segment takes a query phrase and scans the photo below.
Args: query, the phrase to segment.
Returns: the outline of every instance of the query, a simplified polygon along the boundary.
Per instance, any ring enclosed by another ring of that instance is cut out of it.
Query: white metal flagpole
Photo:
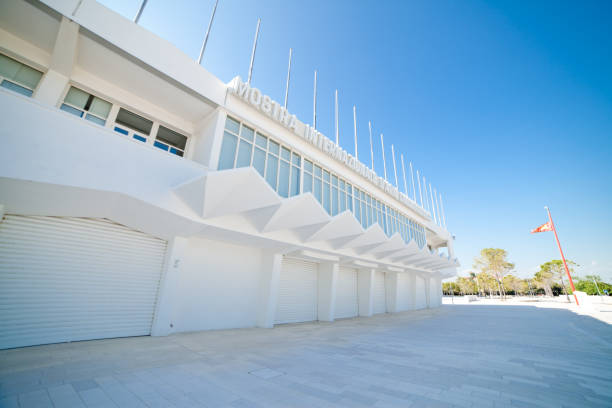
[[[255,36],[254,39],[251,58],[250,63],[248,76],[247,83],[248,84],[250,85],[252,77],[252,73],[255,55],[258,37],[260,26],[261,20],[262,19],[258,18]]]
[[[421,186],[421,182],[420,177],[419,170],[417,170],[417,179],[419,188],[420,204],[423,209],[423,199]],[[416,202],[416,198],[415,196],[415,200]]]
[[[358,153],[357,136],[356,117],[356,107],[354,104],[353,108],[354,124],[354,143],[355,155],[355,159],[358,160]]]
[[[213,10],[205,36],[201,49],[200,54],[198,60],[198,64],[201,64],[204,52],[206,47],[210,32],[213,22],[217,7],[218,3],[218,0],[216,0],[215,3]]]
[[[316,107],[317,87],[317,70],[315,70],[314,73],[314,82],[313,101],[313,128],[316,129]]]
[[[443,223],[444,228],[446,229],[446,225],[445,214],[443,205],[442,196],[440,192],[440,205],[442,213],[442,217]]]
[[[413,167],[411,161],[410,164],[410,169],[411,181],[413,193],[414,200],[415,204],[417,202],[416,195],[416,191],[414,179]]]
[[[374,170],[374,164],[373,153],[373,149],[372,132],[371,121],[368,122],[369,128],[370,145],[371,157],[371,169]]]
[[[385,156],[384,143],[383,136],[382,132],[380,136],[381,142],[381,147],[383,159],[384,176],[385,180],[386,182],[387,180],[387,176],[386,163]]]
[[[434,203],[432,190],[431,183],[429,183],[430,196],[431,200],[431,211],[434,217],[434,221],[437,225],[437,221],[435,209],[435,205]]]
[[[338,112],[338,91],[336,88],[335,93],[335,131],[336,145],[339,145],[339,131]]]
[[[290,80],[291,67],[292,57],[292,48],[290,48],[289,51],[289,55],[288,70],[286,84],[286,91],[285,95],[284,108],[287,109],[288,101],[288,96]]]
[[[440,226],[442,226],[442,222],[440,213],[440,209],[438,199],[438,194],[435,188],[433,189],[434,193],[434,196],[436,204],[437,218],[439,227]]]
[[[138,23],[144,9],[146,5],[148,0],[143,0],[141,4],[135,17],[134,18],[134,22],[137,23]],[[73,14],[74,16],[74,13]]]
[[[391,145],[392,155],[394,172],[396,187],[399,189],[397,173],[396,162],[394,152],[394,147],[392,143]]]
[[[410,195],[409,194],[407,189],[407,185],[405,167],[403,154],[400,155],[401,157],[402,170],[404,186],[406,196]]]
[[[425,207],[429,213],[430,212],[431,212],[429,205],[429,201],[427,193],[427,184],[425,176],[423,176],[423,188],[425,191]]]

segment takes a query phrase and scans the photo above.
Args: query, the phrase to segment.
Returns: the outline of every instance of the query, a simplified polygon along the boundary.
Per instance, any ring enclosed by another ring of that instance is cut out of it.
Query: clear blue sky
[[[384,133],[389,167],[391,143],[420,169],[444,196],[447,225],[456,238],[456,252],[462,264],[460,273],[470,268],[481,247],[506,248],[519,276],[530,276],[541,262],[560,258],[551,232],[531,235],[529,230],[547,221],[544,205],[550,206],[567,257],[581,264],[577,274],[597,273],[612,281],[612,89],[612,1],[433,1],[221,0],[202,65],[226,83],[238,74],[246,79],[257,17],[262,21],[252,84],[278,101],[283,101],[289,47],[294,49],[289,109],[305,122],[311,123],[313,70],[318,69],[318,130],[333,138],[333,92],[340,89],[340,143],[352,153],[352,104],[357,106],[360,159],[369,164],[368,120],[372,120],[375,134]],[[150,0],[139,23],[197,59],[214,0],[176,1]],[[135,15],[141,0],[102,0],[104,4],[131,19]],[[375,144],[375,169],[382,175],[380,144]]]

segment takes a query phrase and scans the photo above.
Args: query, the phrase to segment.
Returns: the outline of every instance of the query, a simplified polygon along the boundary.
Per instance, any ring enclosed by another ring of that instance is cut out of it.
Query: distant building
[[[0,164],[0,348],[69,341],[226,328],[267,327],[283,323],[334,319],[440,306],[441,279],[456,274],[452,236],[422,208],[333,143],[238,77],[226,85],[168,42],[92,0],[13,0],[0,3],[0,104],[2,114]]]

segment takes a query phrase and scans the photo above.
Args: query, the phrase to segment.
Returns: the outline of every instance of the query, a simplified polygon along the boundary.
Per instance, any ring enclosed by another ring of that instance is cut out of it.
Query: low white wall
[[[185,247],[182,257],[180,273],[174,295],[174,303],[172,320],[175,332],[216,329],[252,327],[256,326],[262,271],[262,253],[260,249],[200,238],[190,238]]]

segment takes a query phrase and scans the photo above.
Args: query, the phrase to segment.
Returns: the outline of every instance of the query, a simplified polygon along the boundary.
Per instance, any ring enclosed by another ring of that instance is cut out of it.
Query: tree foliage
[[[497,248],[486,248],[481,250],[480,256],[474,260],[474,268],[491,275],[495,278],[497,284],[500,297],[505,298],[505,291],[503,281],[503,277],[514,269],[515,265],[507,260],[507,253],[505,250]]]
[[[480,256],[474,260],[474,268],[479,272],[470,272],[468,277],[459,277],[453,282],[444,282],[443,287],[443,292],[448,295],[469,295],[474,294],[492,297],[496,294],[503,298],[507,295],[521,296],[526,295],[532,295],[559,296],[563,294],[568,295],[572,293],[565,281],[567,276],[562,260],[552,260],[540,265],[540,270],[535,273],[532,278],[523,279],[509,273],[514,269],[514,264],[507,261],[507,253],[504,249],[486,248],[481,251]],[[601,277],[596,275],[587,275],[583,278],[574,276],[574,282],[576,290],[585,292],[589,295],[607,294],[612,297],[612,285],[602,281]],[[566,260],[573,277],[575,267],[580,267],[574,261]]]

